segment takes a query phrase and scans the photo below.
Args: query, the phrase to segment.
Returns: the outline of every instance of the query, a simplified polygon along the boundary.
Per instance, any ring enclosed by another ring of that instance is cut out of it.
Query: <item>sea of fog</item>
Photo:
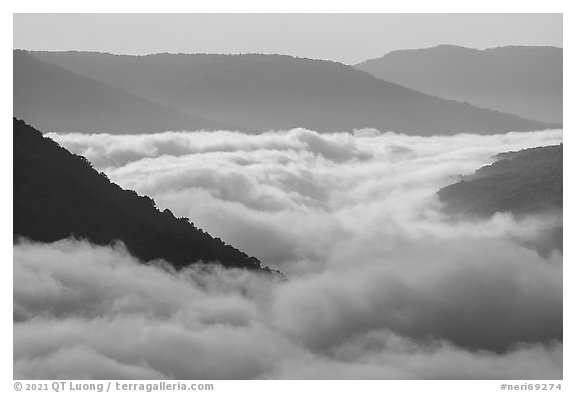
[[[540,217],[517,220],[505,213],[477,222],[450,221],[443,213],[435,191],[492,162],[496,153],[561,143],[562,129],[486,136],[466,134],[451,136],[416,137],[365,129],[352,133],[320,134],[302,129],[251,135],[228,131],[208,132],[166,132],[146,135],[72,134],[47,134],[72,152],[86,156],[98,170],[123,187],[152,197],[160,209],[168,208],[177,216],[188,216],[196,226],[261,260],[262,264],[285,272],[286,281],[238,270],[200,270],[193,266],[177,273],[157,265],[145,266],[129,255],[121,245],[106,248],[69,240],[51,244],[22,244],[14,247],[14,378],[115,378],[242,379],[246,378],[529,379],[562,378],[562,254],[555,253],[545,259],[523,245],[554,223]]]

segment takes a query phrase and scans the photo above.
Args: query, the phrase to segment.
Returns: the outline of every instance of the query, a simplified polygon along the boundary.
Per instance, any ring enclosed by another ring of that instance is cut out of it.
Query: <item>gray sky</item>
[[[163,52],[206,53],[275,53],[334,60],[349,64],[354,64],[367,59],[381,56],[392,50],[428,47],[440,44],[453,44],[476,48],[482,48],[507,45],[545,45],[562,46],[562,14],[557,14],[14,14],[14,48],[36,50],[81,50],[128,54],[143,54]]]

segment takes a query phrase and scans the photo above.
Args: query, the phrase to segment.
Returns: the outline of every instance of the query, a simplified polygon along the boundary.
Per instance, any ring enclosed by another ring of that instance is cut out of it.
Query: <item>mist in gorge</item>
[[[25,380],[112,379],[119,380],[562,380],[566,375],[563,363],[563,73],[562,14],[14,14],[13,83],[13,378]]]
[[[423,378],[560,378],[562,361],[562,256],[558,251],[545,258],[525,245],[559,222],[552,214],[547,218],[498,213],[482,220],[453,220],[443,212],[436,190],[488,163],[500,152],[562,142],[561,130],[483,136],[471,135],[416,137],[361,129],[354,134],[320,134],[302,129],[253,135],[232,132],[174,132],[137,136],[47,134],[74,153],[83,155],[119,185],[153,197],[160,208],[169,206],[176,216],[183,216],[287,275],[287,281],[263,277],[245,271],[207,270],[191,267],[177,272],[158,263],[146,266],[136,262],[121,245],[99,248],[82,241],[66,240],[49,245],[26,243],[15,246],[15,313],[19,322],[15,330],[15,370],[29,377],[56,378],[55,370],[70,370],[68,375],[106,376],[112,369],[118,378]],[[170,362],[152,350],[157,344],[174,348]],[[110,345],[110,335],[125,343],[125,351]],[[200,352],[202,360],[188,365],[185,356],[197,357]],[[230,353],[241,353],[242,361],[230,357]]]

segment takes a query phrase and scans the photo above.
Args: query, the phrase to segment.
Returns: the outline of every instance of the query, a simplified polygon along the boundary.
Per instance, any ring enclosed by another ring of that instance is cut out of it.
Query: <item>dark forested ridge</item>
[[[355,68],[369,73],[383,80],[396,83],[426,93],[445,98],[465,102],[478,106],[515,114],[526,118],[561,123],[563,107],[563,49],[549,46],[509,46],[480,50],[451,45],[442,45],[430,48],[393,51],[381,57],[368,60],[356,65]]]
[[[562,209],[563,205],[563,144],[555,146],[539,147],[513,152],[502,153],[496,156],[497,161],[490,165],[481,168],[472,175],[466,177],[459,182],[443,188],[438,193],[441,200],[446,203],[446,208],[450,213],[483,216],[489,216],[497,212],[510,212],[517,215],[522,215]]]
[[[557,124],[528,120],[514,115],[476,107],[468,104],[446,100],[379,79],[367,73],[341,63],[279,55],[247,54],[239,55],[197,54],[158,54],[142,56],[117,55],[83,52],[27,52],[43,63],[57,66],[89,79],[130,92],[149,101],[192,115],[242,127],[245,131],[257,133],[270,130],[303,127],[321,132],[336,132],[371,127],[384,131],[393,131],[416,135],[454,134],[464,132],[487,134],[502,132],[535,130],[561,127]]]
[[[444,203],[445,212],[460,218],[487,218],[498,212],[509,212],[518,217],[524,217],[530,215],[553,215],[557,217],[556,224],[542,231],[541,236],[527,245],[537,250],[540,254],[545,255],[556,249],[562,251],[563,247],[563,228],[562,221],[563,199],[563,144],[553,146],[539,147],[513,152],[500,153],[495,157],[497,161],[478,170],[473,174],[456,183],[438,190],[439,199]]]
[[[144,261],[163,259],[178,268],[200,261],[207,262],[218,262],[224,266],[252,269],[261,269],[259,261],[195,227],[186,218],[176,218],[169,210],[159,211],[151,198],[139,195],[133,191],[123,189],[113,183],[102,173],[98,173],[84,157],[71,153],[24,122],[14,118],[13,124],[14,182],[14,241],[22,237],[41,242],[50,242],[69,237],[82,238],[99,245],[110,244],[118,240],[122,241],[133,255]]]

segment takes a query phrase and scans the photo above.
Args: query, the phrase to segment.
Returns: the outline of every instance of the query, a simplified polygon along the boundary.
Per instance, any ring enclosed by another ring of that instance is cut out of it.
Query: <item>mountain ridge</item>
[[[446,100],[393,83],[380,80],[369,74],[338,62],[281,55],[244,54],[240,55],[196,54],[171,54],[125,55],[78,52],[29,52],[40,60],[57,65],[110,85],[120,87],[151,101],[174,108],[185,113],[241,126],[255,133],[276,129],[286,129],[302,127],[321,132],[350,131],[361,128],[376,128],[382,131],[392,130],[418,135],[452,134],[462,132],[490,133],[555,128],[560,124],[534,121],[517,116],[479,108],[451,100]]]
[[[526,247],[536,250],[542,257],[548,257],[554,250],[563,251],[563,144],[531,148],[518,151],[500,153],[495,156],[492,164],[481,167],[472,174],[463,176],[461,181],[444,187],[436,193],[442,203],[444,212],[450,217],[460,220],[473,220],[489,218],[496,213],[510,213],[519,219],[530,216],[539,218],[543,223],[550,222],[540,229],[538,236],[531,240],[522,242]]]
[[[13,226],[14,242],[21,238],[48,243],[71,237],[86,239],[95,244],[108,245],[121,240],[130,253],[144,262],[159,259],[165,260],[177,269],[199,262],[217,263],[225,267],[233,267],[272,272],[257,260],[197,228],[187,218],[177,218],[167,209],[160,212],[151,198],[139,195],[131,190],[124,190],[94,169],[86,158],[71,153],[23,121],[13,118],[14,156],[14,219]]]
[[[111,86],[63,68],[55,64],[42,62],[25,51],[14,51],[14,115],[23,118],[44,131],[61,132],[79,132],[142,133],[177,129],[229,129],[229,125],[187,114],[180,111],[145,99],[119,87]]]
[[[438,191],[438,196],[445,205],[445,210],[451,214],[469,216],[488,217],[497,212],[510,212],[519,216],[563,209],[563,144],[555,145],[539,147],[510,152],[499,153],[492,164],[481,167],[472,174],[464,176],[459,182],[446,186]]]
[[[525,118],[562,123],[562,70],[563,48],[551,46],[522,46],[518,45],[479,49],[470,48],[454,45],[441,45],[427,48],[396,50],[379,57],[358,63],[354,67],[369,73],[380,79],[398,83],[405,86],[437,96],[462,102],[468,102],[473,105],[516,114]]]

